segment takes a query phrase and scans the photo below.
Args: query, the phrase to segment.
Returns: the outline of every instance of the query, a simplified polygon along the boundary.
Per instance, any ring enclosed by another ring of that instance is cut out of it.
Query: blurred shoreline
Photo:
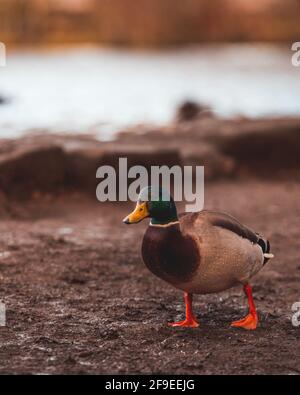
[[[300,118],[268,118],[255,120],[244,118],[229,119],[225,120],[214,117],[209,111],[204,110],[194,111],[191,103],[181,107],[174,122],[158,128],[140,127],[121,132],[112,142],[100,141],[88,135],[29,134],[17,139],[0,139],[0,184],[2,201],[29,200],[37,196],[57,196],[76,192],[94,198],[97,184],[96,171],[100,165],[113,165],[118,175],[119,157],[125,157],[128,161],[128,167],[138,165],[150,170],[151,165],[173,167],[172,165],[205,166],[205,182],[225,180],[238,181],[260,180],[281,182],[286,181],[300,181]]]

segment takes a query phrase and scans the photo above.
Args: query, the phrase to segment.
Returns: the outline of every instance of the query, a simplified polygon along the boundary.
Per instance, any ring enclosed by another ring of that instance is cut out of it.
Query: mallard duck
[[[198,327],[199,324],[193,312],[192,305],[193,294],[205,294],[221,292],[239,284],[243,286],[244,291],[248,299],[249,313],[246,317],[238,321],[233,322],[231,326],[244,328],[249,330],[257,328],[258,318],[249,281],[266,263],[274,255],[270,253],[270,245],[269,241],[242,224],[233,217],[224,213],[206,210],[178,215],[175,203],[171,196],[166,197],[161,191],[151,187],[146,187],[141,191],[134,211],[122,221],[126,224],[135,224],[146,218],[150,218],[150,223],[144,235],[142,246],[142,257],[145,264],[152,273],[180,290],[184,291],[186,318],[182,321],[168,324],[177,327]]]

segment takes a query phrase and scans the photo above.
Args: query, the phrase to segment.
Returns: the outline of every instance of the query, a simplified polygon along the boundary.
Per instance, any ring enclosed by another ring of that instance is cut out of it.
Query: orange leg
[[[184,293],[185,304],[186,310],[186,319],[183,321],[178,322],[174,323],[168,323],[169,326],[176,327],[198,327],[199,325],[196,318],[193,313],[192,307],[192,303],[193,295],[188,293]]]
[[[243,319],[232,323],[231,326],[236,327],[241,327],[248,330],[253,330],[257,328],[258,322],[258,318],[256,309],[254,303],[253,299],[251,286],[249,284],[245,284],[247,285],[244,285],[244,291],[248,299],[249,309],[249,314]]]

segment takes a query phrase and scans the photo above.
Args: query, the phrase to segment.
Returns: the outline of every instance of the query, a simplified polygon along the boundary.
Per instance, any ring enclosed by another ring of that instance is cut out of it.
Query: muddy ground
[[[251,333],[228,325],[245,314],[246,302],[239,287],[218,295],[196,296],[195,309],[201,325],[198,329],[170,328],[166,323],[183,317],[184,308],[181,293],[156,278],[144,267],[140,257],[140,247],[146,223],[128,227],[120,221],[132,208],[131,204],[102,204],[86,197],[65,195],[54,198],[38,196],[29,203],[11,204],[0,220],[0,297],[7,307],[7,326],[0,328],[0,373],[92,373],[249,374],[300,374],[300,327],[296,328],[291,325],[291,305],[300,299],[300,245],[299,240],[300,184],[291,182],[248,181],[220,181],[206,184],[206,208],[220,209],[231,213],[270,239],[275,257],[253,281],[255,298],[260,317],[260,327]]]

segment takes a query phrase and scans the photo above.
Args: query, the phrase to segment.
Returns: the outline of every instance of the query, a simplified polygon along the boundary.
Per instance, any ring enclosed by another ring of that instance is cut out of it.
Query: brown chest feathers
[[[142,247],[142,256],[145,264],[151,272],[160,278],[166,281],[174,284],[189,280],[196,271],[201,259],[199,249],[196,242],[192,237],[181,233],[179,224],[166,227],[149,226],[144,236]]]

